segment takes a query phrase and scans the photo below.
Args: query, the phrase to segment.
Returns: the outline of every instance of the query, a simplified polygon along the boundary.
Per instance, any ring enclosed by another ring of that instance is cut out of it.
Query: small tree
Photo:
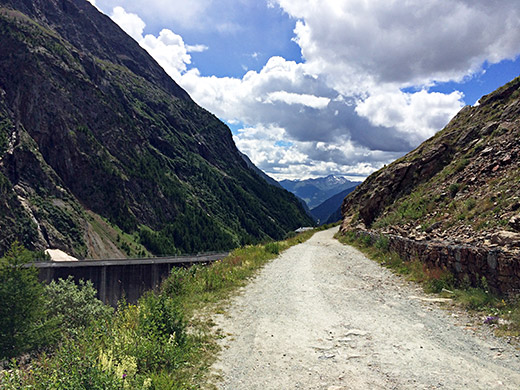
[[[16,357],[23,353],[45,345],[52,339],[51,324],[46,320],[44,291],[44,287],[38,280],[38,273],[36,269],[23,266],[31,260],[31,253],[22,247],[19,243],[15,242],[5,257],[0,259],[0,359]]]
[[[91,281],[86,281],[80,280],[78,284],[75,284],[72,275],[65,280],[60,278],[58,281],[53,281],[45,287],[48,300],[48,316],[59,320],[61,330],[70,334],[87,327],[94,322],[103,318],[108,318],[113,312],[112,307],[106,305],[96,298],[97,292]]]

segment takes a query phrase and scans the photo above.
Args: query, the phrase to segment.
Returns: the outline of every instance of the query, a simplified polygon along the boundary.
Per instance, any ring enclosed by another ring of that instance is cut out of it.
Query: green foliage
[[[138,341],[133,343],[127,350],[130,355],[134,357],[139,371],[156,371],[160,369],[175,369],[182,359],[182,348],[186,342],[185,325],[182,313],[175,303],[175,300],[163,294],[147,293],[140,299],[138,307],[138,317],[136,337]]]
[[[43,355],[40,359],[34,362],[32,370],[27,373],[21,384],[17,389],[26,390],[46,390],[50,389],[61,390],[122,390],[124,383],[121,376],[117,376],[111,371],[106,369],[100,364],[98,339],[86,340],[88,339],[76,340],[67,339],[52,356]]]
[[[454,275],[448,272],[440,270],[442,271],[436,271],[436,275],[431,275],[425,280],[424,287],[425,291],[431,293],[440,293],[444,290],[449,290],[453,289],[456,285],[456,281]]]
[[[265,246],[264,247],[267,252],[278,255],[280,251],[280,245],[276,242],[272,242],[265,244]]]
[[[448,188],[450,196],[453,198],[459,191],[461,187],[462,186],[458,183],[452,183]]]
[[[38,282],[38,273],[36,269],[23,266],[33,259],[31,254],[18,243],[14,243],[4,258],[0,259],[0,359],[15,357],[23,353],[49,344],[55,336],[51,326],[56,325],[48,320],[45,309],[44,286]]]
[[[375,242],[374,245],[377,249],[384,250],[388,250],[389,248],[389,244],[390,244],[389,240],[386,236],[382,235],[381,234]]]
[[[376,227],[380,227],[408,222],[411,221],[419,221],[433,209],[436,205],[436,200],[426,195],[423,187],[419,187],[413,192],[404,198],[398,203],[390,207],[382,218],[378,219],[374,225]]]
[[[4,154],[7,149],[7,148],[9,141],[9,133],[12,127],[12,122],[7,118],[3,118],[3,120],[0,116],[0,158]]]
[[[496,296],[481,288],[469,287],[471,288],[456,290],[455,293],[458,301],[462,303],[466,308],[473,310],[482,310],[489,307],[493,305],[499,301]]]
[[[205,214],[200,210],[188,207],[183,215],[179,215],[176,219],[169,223],[160,232],[155,232],[143,226],[139,232],[140,240],[141,244],[157,255],[163,255],[188,254],[202,252],[212,250],[225,250],[235,247],[236,243],[231,235],[219,226]]]
[[[120,302],[117,312],[110,317],[92,296],[91,285],[74,286],[71,280],[60,281],[50,288],[56,293],[53,301],[61,297],[68,297],[62,306],[52,314],[79,331],[63,333],[61,342],[49,355],[43,354],[31,362],[30,368],[11,362],[11,370],[0,372],[0,389],[45,390],[49,389],[82,390],[109,390],[138,389],[142,390],[187,389],[197,388],[196,383],[216,351],[215,342],[216,335],[204,323],[200,323],[193,314],[210,303],[216,303],[228,297],[230,292],[241,286],[265,263],[276,256],[268,245],[255,245],[237,249],[227,258],[207,266],[200,265],[189,268],[175,268],[157,291],[145,294],[135,306]],[[283,242],[269,243],[280,251],[304,241],[314,234],[309,231]],[[77,305],[83,301],[90,309],[83,310],[89,321],[81,322],[81,310]],[[189,333],[185,318],[191,318]],[[97,310],[101,311],[95,320],[93,313]],[[75,309],[79,310],[77,317],[71,312]]]
[[[47,312],[49,316],[54,317],[60,321],[59,328],[66,333],[77,333],[92,324],[96,321],[104,319],[108,319],[113,311],[111,307],[104,304],[96,297],[97,292],[93,286],[91,281],[86,281],[80,280],[77,285],[70,275],[66,280],[60,279],[57,282],[53,281],[45,287],[47,302]]]
[[[470,211],[474,209],[477,203],[475,199],[473,198],[469,198],[463,203],[465,203],[465,207],[467,211]]]
[[[464,170],[467,165],[468,167],[469,161],[467,158],[461,158],[456,164],[454,169],[456,174]]]

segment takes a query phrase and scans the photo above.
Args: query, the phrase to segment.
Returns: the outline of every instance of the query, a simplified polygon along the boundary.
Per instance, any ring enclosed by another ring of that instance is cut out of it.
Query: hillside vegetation
[[[292,194],[266,183],[246,165],[235,146],[229,129],[213,115],[197,105],[132,38],[85,0],[1,0],[0,5],[0,201],[0,255],[16,240],[33,250],[59,248],[78,257],[119,257],[131,255],[188,253],[229,248],[266,239],[284,237],[286,232],[312,223]]]

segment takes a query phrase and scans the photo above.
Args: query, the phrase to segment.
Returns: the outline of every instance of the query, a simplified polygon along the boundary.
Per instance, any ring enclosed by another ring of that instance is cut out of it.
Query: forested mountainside
[[[343,219],[342,230],[346,231],[356,226],[392,233],[417,240],[429,240],[491,248],[499,246],[502,251],[517,252],[520,244],[520,77],[493,92],[481,98],[478,105],[464,107],[444,129],[402,158],[373,174],[345,199],[342,207]]]
[[[293,195],[277,187],[269,185],[246,165],[235,146],[229,129],[213,115],[197,105],[132,38],[85,0],[0,0],[0,254],[16,239],[31,249],[58,248],[80,257],[120,256],[150,252],[156,254],[187,253],[223,249],[258,240],[283,237],[289,230],[312,223]]]

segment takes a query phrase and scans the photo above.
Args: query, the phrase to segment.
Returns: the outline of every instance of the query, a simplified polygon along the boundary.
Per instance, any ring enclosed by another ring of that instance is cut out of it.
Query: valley
[[[285,0],[212,2],[148,2],[96,0],[0,0],[0,389],[5,390],[192,390],[196,388],[232,390],[519,389],[520,385],[520,131],[520,46],[517,6],[512,0],[499,2],[378,2]]]

